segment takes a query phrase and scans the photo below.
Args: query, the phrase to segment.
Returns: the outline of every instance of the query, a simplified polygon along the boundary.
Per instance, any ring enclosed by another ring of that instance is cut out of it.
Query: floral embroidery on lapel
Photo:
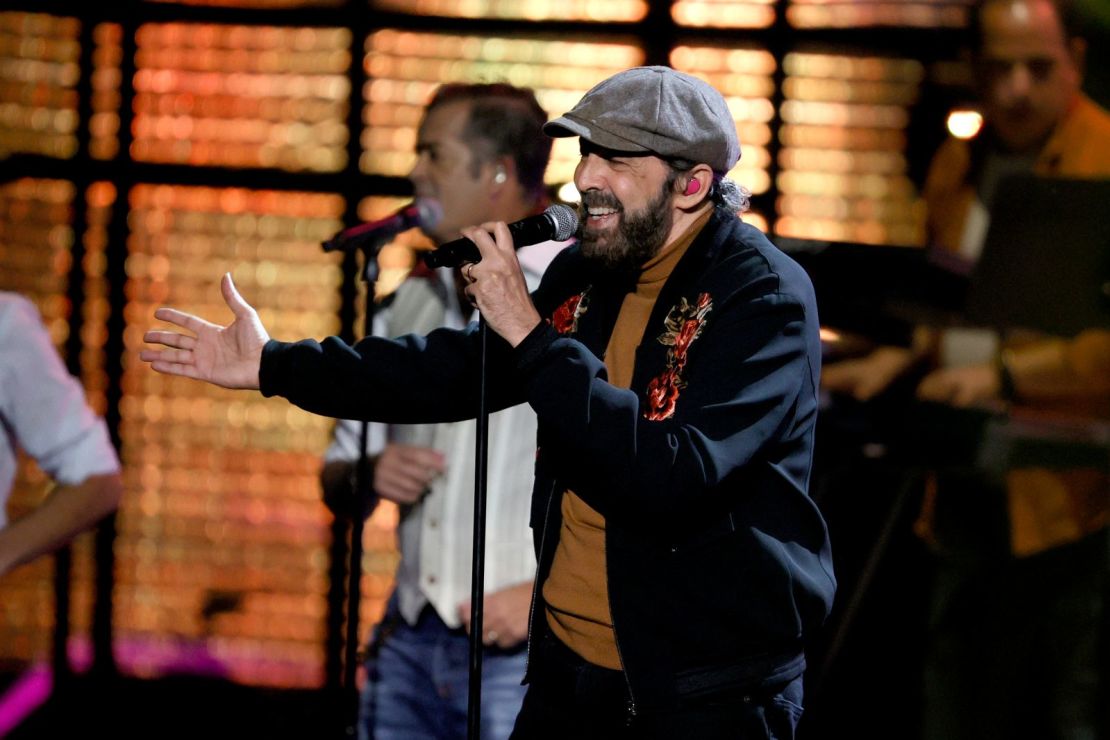
[[[673,416],[681,390],[687,386],[682,376],[690,346],[703,330],[705,318],[712,308],[712,299],[708,293],[700,293],[695,304],[689,303],[684,296],[669,312],[664,323],[664,331],[658,338],[659,343],[668,346],[666,370],[650,381],[647,391],[647,408],[644,412],[644,418],[653,421],[663,421]]]
[[[549,321],[560,335],[577,333],[578,325],[578,319],[588,310],[590,286],[581,293],[570,297],[554,311]]]

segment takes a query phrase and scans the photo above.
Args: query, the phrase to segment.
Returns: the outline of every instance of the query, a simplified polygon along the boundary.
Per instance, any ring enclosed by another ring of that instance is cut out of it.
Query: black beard
[[[624,211],[622,204],[612,195],[590,192],[583,194],[580,223],[577,236],[583,256],[604,268],[616,271],[638,271],[644,264],[657,255],[665,244],[673,222],[673,215],[668,203],[672,194],[672,186],[667,182],[655,199],[639,212],[631,213]],[[585,226],[588,216],[586,209],[590,206],[605,206],[617,208],[621,216],[616,231],[605,246],[599,243],[600,232],[590,230]]]

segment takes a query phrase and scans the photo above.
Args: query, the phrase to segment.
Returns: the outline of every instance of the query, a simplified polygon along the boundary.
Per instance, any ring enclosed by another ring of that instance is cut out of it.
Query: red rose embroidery
[[[680,367],[685,364],[685,356],[690,345],[699,332],[701,325],[699,320],[695,319],[688,319],[683,324],[674,341],[673,353]]]
[[[587,295],[589,288],[580,294],[570,297],[554,311],[549,321],[559,334],[577,333],[578,318],[586,312],[588,305]]]
[[[647,391],[647,409],[643,412],[646,419],[660,422],[673,416],[681,390],[687,385],[680,375],[686,364],[688,349],[703,330],[705,318],[712,308],[711,296],[707,293],[701,293],[693,305],[684,298],[672,308],[664,322],[665,331],[658,338],[659,342],[669,347],[666,369],[649,383]]]
[[[669,418],[673,415],[682,384],[676,370],[669,369],[650,381],[647,392],[648,402],[648,408],[644,415],[647,420],[660,421]]]

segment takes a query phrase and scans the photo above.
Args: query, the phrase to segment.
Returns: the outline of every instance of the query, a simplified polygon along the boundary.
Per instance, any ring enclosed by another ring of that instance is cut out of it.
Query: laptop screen
[[[1069,337],[1087,328],[1110,327],[1110,179],[1094,180],[1063,179],[1023,175],[1010,177],[1001,182],[996,193],[982,254],[971,274],[967,300],[967,316],[972,322],[999,330],[1028,329]]]

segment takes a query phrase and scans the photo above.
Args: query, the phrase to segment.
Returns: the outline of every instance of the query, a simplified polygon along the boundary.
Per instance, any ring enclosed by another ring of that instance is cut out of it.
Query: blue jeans
[[[368,680],[362,691],[359,721],[359,740],[453,740],[466,738],[469,677],[469,637],[463,629],[449,629],[430,606],[426,608],[415,626],[408,625],[398,613],[392,600],[380,631],[373,655],[366,663]],[[526,648],[524,644],[510,651],[487,648],[482,655],[481,740],[503,740],[510,735],[525,693],[521,683],[526,667]]]

